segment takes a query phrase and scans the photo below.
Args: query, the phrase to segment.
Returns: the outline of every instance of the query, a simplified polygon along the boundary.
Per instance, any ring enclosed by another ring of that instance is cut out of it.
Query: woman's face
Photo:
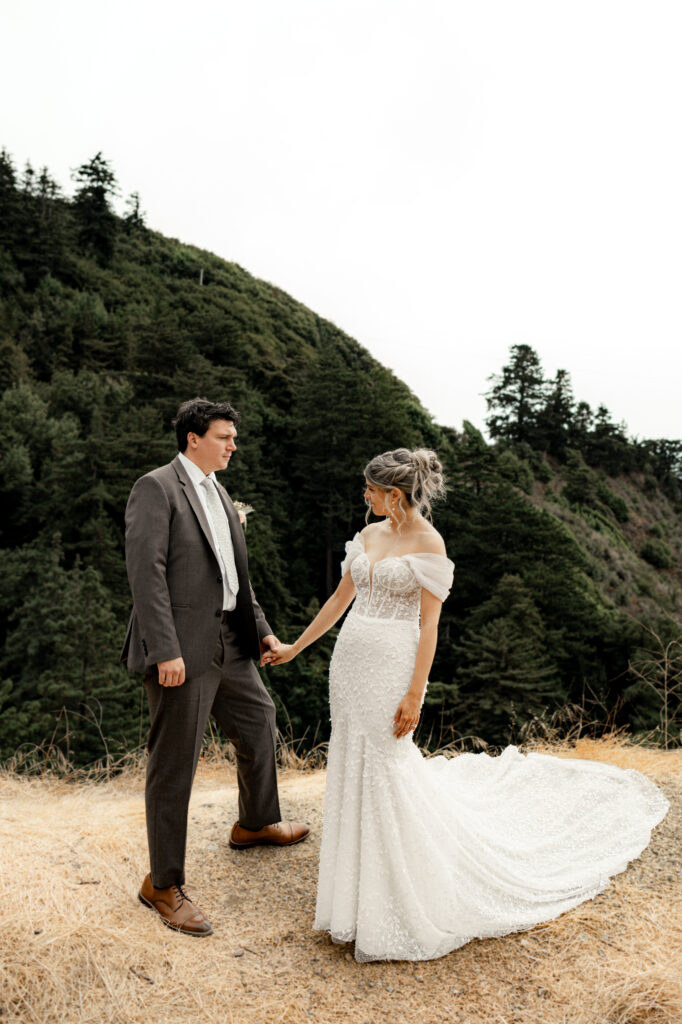
[[[389,516],[389,503],[392,492],[388,492],[366,480],[365,485],[364,498],[370,507],[373,514],[377,516]]]

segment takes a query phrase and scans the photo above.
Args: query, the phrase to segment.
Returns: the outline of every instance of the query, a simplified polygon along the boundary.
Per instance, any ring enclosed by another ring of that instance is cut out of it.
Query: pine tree
[[[530,593],[518,576],[504,575],[490,599],[476,610],[460,644],[454,647],[460,662],[454,677],[460,688],[461,709],[476,730],[486,741],[500,743],[513,738],[518,728],[547,709],[560,706],[565,701],[565,694],[560,686],[558,669],[546,652],[544,624]]]
[[[11,253],[20,226],[18,222],[20,206],[20,197],[17,185],[16,172],[10,155],[4,147],[0,152],[0,248],[5,248]]]
[[[59,186],[49,173],[47,167],[43,166],[37,179],[36,200],[37,237],[38,258],[42,272],[58,274],[64,259],[64,252],[67,241],[67,231],[64,204]]]
[[[575,406],[570,375],[566,370],[560,369],[548,386],[546,401],[544,406],[539,414],[539,432],[542,448],[550,454],[563,459],[570,434]]]
[[[598,479],[594,471],[588,467],[579,451],[569,450],[564,475],[563,496],[572,504],[590,506],[594,506],[597,496]]]
[[[15,261],[22,271],[29,289],[34,289],[47,273],[58,273],[62,263],[66,236],[66,226],[63,205],[59,200],[60,190],[44,166],[37,176],[31,165],[27,164],[22,179],[19,197],[19,234],[15,240],[13,253]]]
[[[655,439],[641,442],[639,447],[643,457],[644,465],[655,477],[660,483],[665,493],[675,502],[680,502],[682,498],[682,440]]]
[[[412,416],[414,400],[407,388],[388,371],[372,362],[359,350],[350,348],[345,351],[333,336],[333,329],[329,327],[317,362],[312,364],[306,379],[300,388],[293,414],[296,430],[297,472],[300,476],[300,495],[303,508],[316,509],[317,529],[304,537],[310,560],[310,543],[323,555],[325,572],[323,588],[315,580],[315,588],[328,596],[336,586],[343,545],[362,524],[364,483],[363,470],[372,457],[388,449],[414,446],[421,440]]]
[[[575,411],[569,430],[568,445],[579,450],[584,451],[586,447],[588,435],[593,427],[594,419],[592,410],[590,406],[587,402],[581,401],[577,405]]]
[[[473,487],[477,495],[484,486],[497,478],[497,455],[494,449],[487,444],[481,432],[467,420],[463,420],[462,434],[457,440],[455,447],[456,461],[453,483],[456,481],[464,486]]]
[[[0,150],[0,198],[4,198],[6,195],[15,191],[17,186],[16,179],[16,173],[12,159],[5,147]]]
[[[124,218],[124,222],[128,231],[142,231],[146,226],[146,215],[141,208],[141,198],[138,192],[134,190],[127,199],[126,204],[128,211]]]
[[[69,759],[81,765],[136,745],[139,737],[139,686],[117,661],[124,630],[111,609],[110,599],[98,573],[92,567],[82,568],[77,561],[70,570],[64,567],[58,535],[47,550],[36,544],[21,551],[21,558],[5,556],[3,567],[7,576],[14,577],[15,591],[24,597],[12,611],[0,666],[5,681],[4,692],[5,707],[0,712],[0,757],[7,757],[21,744],[57,743]]]
[[[74,207],[79,226],[78,238],[81,245],[87,252],[91,252],[102,266],[108,264],[113,257],[117,222],[110,203],[111,198],[118,193],[116,177],[108,162],[103,157],[99,151],[95,156],[74,171],[71,176],[80,186],[75,193]]]
[[[33,197],[36,193],[36,175],[31,163],[27,160],[21,180],[21,189],[25,195]]]
[[[539,416],[545,403],[546,387],[540,360],[536,352],[527,344],[511,346],[511,361],[503,367],[501,374],[491,376],[492,386],[485,396],[489,410],[494,411],[486,420],[491,438],[511,442],[527,442],[532,444],[537,438]]]
[[[584,452],[586,460],[590,465],[602,467],[607,473],[613,475],[633,468],[635,457],[634,448],[628,442],[626,425],[623,423],[617,424],[613,422],[610,412],[604,405],[599,405],[595,416],[592,430],[588,436]]]

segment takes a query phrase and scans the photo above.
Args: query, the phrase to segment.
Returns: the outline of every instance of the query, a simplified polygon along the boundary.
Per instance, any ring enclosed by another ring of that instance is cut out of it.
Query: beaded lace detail
[[[451,583],[453,566],[444,556],[423,554],[391,557],[370,565],[360,534],[349,543],[342,571],[351,571],[357,597],[337,639],[330,666],[330,700],[332,721],[315,925],[341,942],[354,940],[357,960],[394,959],[417,960],[439,957],[474,938],[501,935],[547,921],[597,894],[648,845],[651,829],[663,818],[669,804],[655,785],[640,773],[600,763],[535,754],[523,755],[512,745],[496,758],[482,753],[424,759],[409,735],[397,741],[392,732],[392,718],[411,681],[419,639],[419,605],[422,586],[444,599]]]
[[[341,567],[342,575],[349,569],[357,592],[353,610],[355,614],[373,618],[418,621],[422,586],[443,600],[447,597],[452,581],[455,564],[444,556],[430,553],[415,553],[399,556],[390,556],[371,563],[365,551],[363,537],[357,533],[351,542],[346,543],[346,557]]]

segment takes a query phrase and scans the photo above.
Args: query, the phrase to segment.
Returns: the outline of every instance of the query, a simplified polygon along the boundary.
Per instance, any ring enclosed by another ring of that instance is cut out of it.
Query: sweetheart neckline
[[[389,555],[371,562],[366,551],[362,550],[361,555],[368,559],[370,571],[379,563],[392,559],[400,559],[416,555],[434,555],[438,557],[448,558],[447,557],[434,552],[411,552],[396,556]]]
[[[398,560],[417,555],[426,555],[445,559],[449,561],[446,556],[433,552],[411,552],[396,556],[386,556],[371,563],[363,545],[363,550],[359,557],[363,556],[367,559],[368,563],[369,593],[370,602],[373,591],[373,572],[375,567],[383,562],[393,559]]]
[[[455,564],[447,556],[432,552],[408,552],[402,555],[389,555],[372,562],[364,547],[364,541],[361,535],[356,534],[352,541],[362,549],[356,553],[352,552],[352,542],[347,543],[347,556],[354,555],[352,561],[364,556],[368,564],[369,600],[371,600],[373,588],[373,571],[376,566],[386,561],[395,560],[402,560],[411,558],[436,559],[438,563],[445,562],[452,573]],[[441,592],[435,594],[443,601],[450,590],[444,586],[441,580],[439,588]],[[413,573],[418,580],[418,575],[413,568]],[[425,587],[435,593],[429,585]],[[432,568],[436,569],[431,562]],[[435,580],[436,586],[439,582]]]
[[[449,562],[450,560],[447,555],[442,555],[435,552],[427,552],[423,551],[417,552],[410,552],[397,556],[393,556],[389,555],[371,562],[367,553],[364,549],[358,557],[364,556],[368,560],[370,571],[378,564],[384,561],[392,559],[399,559],[420,555],[442,558]]]
[[[364,556],[368,562],[369,594],[369,599],[370,603],[373,591],[373,571],[377,564],[392,559],[400,560],[410,554],[429,554],[426,552],[405,553],[405,555],[395,556],[386,556],[382,559],[378,559],[374,562],[370,562],[369,557],[364,549],[364,545],[360,557]]]

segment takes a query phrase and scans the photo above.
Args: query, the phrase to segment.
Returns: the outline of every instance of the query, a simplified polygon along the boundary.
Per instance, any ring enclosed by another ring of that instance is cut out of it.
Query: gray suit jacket
[[[180,657],[184,658],[187,678],[203,673],[211,663],[219,637],[223,598],[223,590],[220,566],[203,506],[180,460],[177,456],[172,462],[139,478],[133,486],[126,509],[126,563],[133,600],[133,608],[121,657],[134,672],[149,671],[158,662]],[[225,489],[219,486],[218,490],[227,515],[233,543],[239,586],[235,611],[235,626],[241,649],[249,657],[256,659],[260,656],[260,639],[272,632],[256,599],[249,581],[246,545],[238,515]]]

